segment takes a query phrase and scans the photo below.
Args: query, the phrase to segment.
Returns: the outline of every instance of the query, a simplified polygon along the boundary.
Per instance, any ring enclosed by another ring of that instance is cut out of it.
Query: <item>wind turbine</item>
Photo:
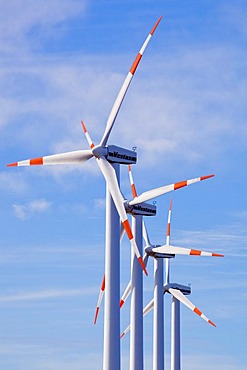
[[[164,316],[163,293],[169,293],[173,296],[172,307],[172,318],[171,347],[172,352],[171,357],[171,370],[180,370],[180,309],[179,302],[181,302],[209,323],[214,326],[216,325],[210,320],[195,306],[184,296],[191,293],[190,287],[175,283],[170,283],[169,279],[170,273],[170,258],[175,257],[176,254],[184,254],[198,256],[208,256],[223,257],[222,254],[207,252],[179,247],[170,246],[170,224],[171,218],[172,202],[170,202],[168,217],[166,240],[166,244],[162,246],[158,246],[152,245],[149,239],[147,231],[144,224],[143,228],[144,232],[143,234],[146,244],[144,260],[144,263],[147,264],[149,256],[154,257],[154,297],[143,310],[143,317],[154,308],[153,331],[153,370],[164,370]],[[130,283],[126,289],[121,299],[122,306],[130,293]],[[166,258],[166,274],[165,283],[163,287],[163,258]],[[122,338],[132,327],[131,323],[124,331],[121,336]]]
[[[130,323],[132,330],[131,329],[130,346],[130,370],[141,369],[143,368],[143,319],[141,314],[143,305],[143,284],[142,273],[139,267],[135,263],[135,261],[132,257],[131,270],[131,280],[127,289],[131,292],[131,306]],[[159,303],[156,310],[153,312],[157,313],[156,321],[163,327],[162,321],[163,317],[163,262],[159,259],[155,259],[154,264],[156,268],[155,275],[155,281],[160,284],[155,288],[154,293],[157,298],[155,302],[159,299]],[[133,221],[133,227],[136,231],[136,237],[137,245],[140,246],[140,253],[142,253],[142,222],[143,224],[142,216],[138,216],[134,215],[132,219]],[[132,192],[134,200],[140,199],[137,194],[130,165],[128,165],[129,175]],[[159,354],[164,352],[160,350],[162,344],[158,337],[154,342],[154,350],[158,353],[154,358],[155,360]],[[186,184],[187,185],[194,183],[195,179],[172,184],[172,189],[175,190]],[[148,244],[148,236],[144,225],[143,232],[146,237],[146,244]],[[158,359],[154,365],[154,369],[158,369],[162,369],[162,365],[158,368]],[[156,336],[160,336],[160,329],[155,326]],[[158,195],[157,189],[153,189],[151,193]],[[146,266],[148,255],[146,252],[146,256],[144,259],[144,263]],[[120,300],[120,307],[123,305],[124,297]],[[167,252],[163,253],[159,253],[164,257],[167,257]],[[197,182],[201,180],[201,178],[197,178]],[[165,194],[164,190],[161,194]],[[168,186],[166,190],[170,187]]]
[[[132,215],[145,216],[151,216],[156,215],[156,207],[153,205],[144,202],[155,198],[170,192],[193,184],[210,178],[214,176],[214,175],[203,176],[187,180],[182,181],[167,185],[152,189],[144,192],[138,196],[136,190],[130,165],[128,165],[128,169],[129,173],[133,199],[124,201],[124,205],[127,213]],[[94,320],[94,324],[96,324],[104,293],[105,291],[105,276],[104,274],[102,281],[97,303],[96,307]],[[130,293],[131,289],[131,281],[130,281],[120,301],[120,306],[121,308]],[[147,232],[144,223],[144,227],[143,231],[144,239],[146,242],[146,247],[150,247],[151,243],[147,242],[148,238]],[[183,248],[177,247],[172,247],[177,249],[177,254],[188,254],[188,250]],[[191,254],[206,253],[205,255],[212,255],[207,252],[203,252],[195,250],[190,250]],[[175,250],[169,251],[165,250],[164,257],[168,254],[172,257]],[[120,235],[120,242],[122,239],[125,231],[122,225]],[[147,259],[149,255],[146,253],[143,262],[146,267]],[[159,246],[153,246],[156,247],[161,247]]]
[[[132,200],[128,201],[126,200],[124,204],[127,212],[132,215],[134,233],[137,245],[138,246],[140,255],[142,254],[142,216],[151,216],[156,214],[156,207],[147,203],[144,203],[144,201],[152,199],[174,190],[177,190],[181,188],[204,180],[210,178],[215,175],[204,176],[171,184],[150,190],[143,193],[139,196],[137,194],[133,179],[132,173],[130,165],[128,165],[129,174],[133,198]],[[141,370],[143,367],[143,320],[141,315],[143,304],[143,285],[142,272],[139,267],[135,262],[136,260],[133,255],[131,266],[131,280],[128,287],[128,295],[132,289],[131,312],[131,316],[132,328],[135,328],[131,331],[130,352],[130,370],[136,369],[137,367]],[[97,304],[95,314],[94,323],[96,323],[105,288],[105,274],[102,281]],[[122,299],[120,302],[120,308],[123,302]],[[121,239],[123,235],[121,231]],[[166,252],[163,257],[167,255]],[[163,278],[161,283],[163,285]],[[144,264],[146,266],[145,261]]]
[[[106,123],[105,131],[99,144],[94,145],[83,122],[82,126],[90,148],[89,150],[82,150],[40,157],[16,162],[8,165],[10,167],[21,166],[44,165],[67,164],[82,164],[91,158],[94,157],[105,179],[107,187],[106,194],[106,234],[105,257],[105,265],[106,277],[105,281],[106,289],[106,301],[104,337],[104,370],[120,369],[120,343],[119,339],[120,335],[119,292],[119,272],[120,268],[119,257],[119,216],[121,221],[136,256],[144,272],[147,274],[142,258],[140,254],[128,220],[124,204],[124,200],[119,188],[119,164],[132,164],[136,163],[137,155],[135,151],[128,150],[114,145],[107,145],[110,134],[127,91],[145,50],[148,44],[160,22],[162,17],[159,18],[144,42],[131,67],[125,79],[111,110]]]

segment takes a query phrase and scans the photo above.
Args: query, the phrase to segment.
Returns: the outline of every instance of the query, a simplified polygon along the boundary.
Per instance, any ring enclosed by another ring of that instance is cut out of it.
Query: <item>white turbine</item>
[[[151,245],[145,225],[143,222],[143,234],[146,244],[144,260],[144,263],[147,264],[149,256],[154,257],[154,297],[143,310],[143,317],[154,308],[153,331],[153,370],[164,370],[164,315],[163,294],[167,292],[171,294],[173,298],[172,309],[172,351],[171,370],[180,370],[180,329],[179,302],[181,302],[209,323],[214,326],[216,325],[210,320],[195,306],[184,296],[190,294],[191,290],[190,287],[175,283],[170,283],[169,278],[170,272],[169,270],[170,258],[174,257],[178,254],[183,254],[197,256],[208,256],[223,257],[223,255],[215,253],[201,251],[199,250],[170,246],[170,226],[172,203],[170,203],[168,218],[166,241],[166,244],[162,246],[157,246]],[[125,302],[130,292],[130,283],[129,283],[121,299],[121,306]],[[166,258],[166,276],[165,283],[163,286],[163,258]],[[122,338],[132,327],[131,323],[124,331],[121,336]]]
[[[136,163],[137,157],[136,152],[112,145],[107,145],[108,140],[115,121],[124,98],[144,52],[162,17],[160,16],[143,44],[132,65],[125,79],[111,110],[106,124],[105,131],[99,144],[95,146],[92,141],[83,122],[82,126],[90,147],[90,150],[80,150],[64,153],[51,155],[12,163],[7,166],[11,167],[20,166],[44,165],[67,164],[81,164],[94,157],[105,179],[107,187],[106,196],[106,231],[105,264],[106,278],[105,282],[106,288],[106,303],[105,318],[104,341],[104,370],[120,369],[120,325],[119,302],[119,272],[120,268],[119,257],[119,217],[129,239],[134,252],[144,272],[147,274],[143,261],[136,244],[127,216],[124,204],[124,200],[119,188],[119,164],[132,164]]]
[[[129,164],[128,166],[130,179],[133,198],[132,200],[124,200],[125,211],[129,214],[137,216],[152,216],[156,214],[156,207],[141,201],[144,199],[147,201],[155,198],[170,192],[193,184],[210,178],[214,176],[214,175],[203,176],[191,179],[178,182],[160,187],[146,191],[139,196],[137,194],[133,179],[131,169]],[[176,249],[176,254],[187,254],[189,253],[194,254],[203,253],[201,254],[211,255],[211,253],[194,250],[188,250],[183,248],[177,247],[172,247],[175,248],[171,251],[165,250],[165,255],[169,254],[173,254]],[[97,303],[94,320],[95,325],[96,324],[102,300],[105,289],[105,274],[102,281]],[[144,224],[143,233],[147,248],[151,244],[147,242],[148,238],[145,226]],[[121,241],[123,237],[125,230],[121,224],[120,241]],[[126,291],[126,295],[130,293],[131,281]],[[144,266],[146,266],[146,260],[148,256],[146,252],[144,259]],[[120,302],[120,308],[124,302],[123,296]],[[154,246],[153,247],[162,248],[165,246]],[[162,254],[162,250],[159,252]]]

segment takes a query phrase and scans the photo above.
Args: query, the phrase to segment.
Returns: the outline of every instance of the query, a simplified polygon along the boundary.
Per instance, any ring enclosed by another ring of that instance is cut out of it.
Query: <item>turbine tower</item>
[[[142,272],[136,263],[136,259],[132,258],[131,269],[131,280],[127,288],[128,294],[132,291],[131,312],[131,316],[132,328],[130,346],[130,369],[132,370],[137,368],[141,370],[143,367],[143,321],[141,313],[143,308],[143,291]],[[144,202],[174,190],[177,190],[181,188],[212,177],[214,175],[204,176],[179,182],[153,189],[145,192],[138,196],[136,191],[130,166],[129,167],[129,173],[133,199],[129,201],[124,201],[126,212],[132,215],[134,220],[133,225],[134,234],[139,248],[140,256],[142,253],[142,216],[150,216],[156,214],[156,206]],[[96,309],[94,323],[96,323],[105,288],[105,277],[104,275],[102,282]],[[161,286],[160,290],[162,291],[163,283],[163,278],[161,281]],[[123,298],[120,302],[120,307],[122,306]],[[164,258],[167,254],[165,253],[164,255],[160,253]],[[121,231],[121,239],[123,234]],[[146,266],[145,261],[143,266]]]
[[[170,202],[167,227],[166,244],[162,246],[152,245],[148,236],[148,234],[144,223],[143,226],[143,236],[146,243],[144,260],[144,264],[146,265],[150,256],[154,258],[154,297],[143,310],[143,317],[154,308],[153,325],[153,370],[164,370],[164,318],[163,295],[165,293],[169,293],[173,296],[172,311],[172,331],[171,335],[172,339],[172,355],[171,370],[180,370],[180,350],[180,329],[179,302],[181,302],[209,323],[214,326],[216,325],[210,320],[195,306],[184,296],[190,294],[191,290],[190,287],[175,283],[170,283],[169,279],[170,271],[170,258],[174,257],[178,254],[184,255],[201,256],[205,256],[224,257],[220,254],[185,248],[172,246],[170,244],[170,224],[171,218],[172,202]],[[120,301],[124,303],[130,293],[129,284]],[[163,286],[163,258],[166,258],[166,274],[165,283]],[[122,338],[132,327],[131,323],[124,331],[121,336]]]
[[[146,203],[148,201],[170,192],[176,190],[210,178],[215,175],[208,175],[186,180],[163,186],[149,190],[144,192],[138,196],[134,187],[134,183],[131,184],[133,199],[131,200],[124,200],[124,206],[127,213],[132,215],[139,216],[152,216],[156,215],[156,206]],[[94,324],[96,324],[102,301],[105,290],[105,279],[106,277],[104,273],[97,302],[94,319]],[[130,281],[120,301],[120,306],[121,308],[125,301],[125,295],[127,300],[127,298],[130,293],[131,289],[131,281]],[[144,231],[143,229],[144,239],[146,242],[146,246],[149,246],[147,233],[144,224]],[[120,241],[122,240],[125,230],[122,224],[121,226],[120,237]],[[143,263],[146,268],[147,255],[145,253],[145,257]],[[174,257],[170,250],[169,252],[169,256]],[[201,251],[194,251],[195,253],[199,253]],[[181,255],[181,247],[179,250]],[[182,254],[186,254],[185,250]],[[167,255],[166,252],[163,257]],[[133,178],[131,174],[132,180],[133,182]]]
[[[107,145],[110,134],[127,91],[145,50],[162,17],[160,16],[143,44],[132,65],[125,79],[111,110],[106,123],[105,131],[99,144],[94,145],[83,122],[82,123],[84,132],[90,147],[90,150],[82,150],[40,157],[12,163],[7,166],[11,167],[20,166],[44,165],[67,164],[82,164],[91,158],[94,157],[105,179],[107,187],[106,194],[106,235],[105,258],[105,268],[107,272],[105,281],[106,291],[106,302],[104,334],[104,362],[103,366],[104,370],[120,369],[120,324],[119,301],[120,296],[119,273],[119,217],[121,221],[136,256],[144,272],[147,274],[142,258],[140,254],[127,217],[124,204],[124,200],[119,188],[119,164],[135,164],[137,159],[136,152],[113,145]]]

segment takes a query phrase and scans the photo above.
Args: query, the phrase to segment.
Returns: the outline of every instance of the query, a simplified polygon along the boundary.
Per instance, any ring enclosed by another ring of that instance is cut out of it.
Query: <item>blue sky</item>
[[[183,284],[192,283],[191,299],[218,327],[212,328],[185,307],[181,308],[182,358],[183,370],[241,370],[246,368],[246,342],[247,286],[246,177],[245,164],[247,159],[246,96],[246,65],[247,9],[244,1],[147,1],[96,1],[56,0],[48,1],[14,0],[7,2],[1,0],[0,29],[0,152],[0,215],[1,219],[0,278],[0,367],[11,370],[37,370],[95,370],[102,367],[103,336],[103,311],[100,315],[97,326],[93,325],[94,312],[104,267],[104,211],[105,183],[93,160],[80,167],[26,168],[6,168],[7,163],[53,153],[88,148],[79,120],[83,119],[95,143],[101,139],[109,111],[130,66],[148,33],[159,16],[164,16],[147,49],[131,85],[110,137],[110,143],[138,149],[138,165],[132,169],[138,192],[182,180],[214,173],[214,178],[172,194],[173,205],[171,242],[178,245],[224,253],[225,259],[212,259],[177,257],[172,263],[172,279]],[[157,199],[158,215],[146,221],[151,240],[155,243],[164,243],[168,205],[171,198],[167,195]],[[124,239],[121,249],[121,286],[122,292],[130,276],[130,249],[128,241]],[[146,370],[151,368],[152,354],[152,314],[144,320]],[[144,277],[144,303],[152,298],[152,263],[149,263],[149,278]],[[170,297],[165,297],[167,340],[166,344],[167,364],[169,364],[169,339]],[[121,170],[121,186],[125,197],[131,198],[127,170],[124,166]],[[122,340],[122,366],[127,369],[129,340],[127,336]],[[122,330],[129,322],[128,303],[120,316]]]

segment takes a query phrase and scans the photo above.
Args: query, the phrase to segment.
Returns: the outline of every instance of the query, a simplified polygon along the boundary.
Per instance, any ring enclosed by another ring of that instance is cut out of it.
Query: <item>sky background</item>
[[[93,159],[83,166],[6,168],[6,164],[19,160],[66,151],[88,148],[80,123],[83,119],[94,142],[99,142],[104,131],[106,120],[121,85],[140,47],[159,16],[163,18],[148,47],[133,80],[110,137],[109,143],[131,148],[137,146],[138,164],[132,168],[138,193],[156,187],[191,178],[214,173],[214,178],[173,193],[171,243],[181,246],[202,249],[226,254],[224,259],[178,257],[171,263],[172,281],[184,284],[190,283],[192,288],[191,301],[217,325],[216,330],[185,307],[181,307],[182,370],[246,370],[247,312],[247,205],[246,194],[247,128],[246,124],[247,8],[245,1],[178,0],[146,1],[20,0],[0,1],[0,231],[0,368],[11,370],[94,370],[102,368],[103,348],[103,306],[96,327],[92,324],[104,267],[105,182]],[[157,198],[158,216],[145,220],[151,241],[156,244],[165,242],[167,214],[171,194]],[[152,369],[152,313],[144,319],[145,370]],[[130,247],[125,237],[121,247],[121,292],[130,278]],[[169,340],[171,296],[165,298],[166,362],[168,369],[170,348]],[[149,276],[144,278],[144,304],[152,298],[153,282],[153,267],[150,259],[148,268]],[[121,167],[121,188],[126,198],[131,198],[127,168]],[[122,342],[122,369],[128,368],[129,354],[129,335]],[[129,303],[121,311],[121,330],[129,324]]]

